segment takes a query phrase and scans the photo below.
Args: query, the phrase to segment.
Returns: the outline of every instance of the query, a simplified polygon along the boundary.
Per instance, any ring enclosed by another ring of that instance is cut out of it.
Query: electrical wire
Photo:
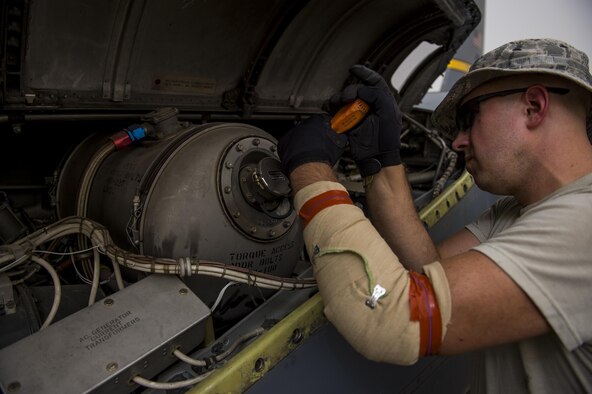
[[[91,290],[89,297],[88,305],[91,306],[95,302],[99,286],[100,278],[100,257],[98,249],[93,249],[93,259],[94,263],[93,270],[93,276]]]
[[[210,309],[212,313],[215,310],[221,301],[225,292],[230,286],[235,285],[238,283],[236,282],[230,282],[224,286],[221,290],[217,298],[213,304]]]
[[[169,259],[135,254],[127,252],[114,244],[106,228],[91,220],[86,218],[72,216],[60,220],[29,235],[17,241],[0,252],[0,261],[8,261],[17,255],[28,256],[40,245],[50,240],[69,235],[78,234],[86,236],[94,246],[98,247],[98,251],[110,258],[113,262],[125,267],[143,272],[187,276],[196,274],[228,279],[232,281],[268,289],[285,290],[292,290],[316,287],[316,281],[312,278],[284,278],[221,263],[193,258]],[[17,265],[16,261],[10,264],[11,267]],[[20,256],[18,261],[27,259]],[[3,267],[3,271],[9,267]]]
[[[55,317],[61,301],[61,286],[59,278],[56,271],[54,269],[50,264],[41,258],[37,256],[31,256],[31,260],[45,268],[49,273],[53,281],[54,285],[54,300],[52,306],[48,315],[45,321],[39,329],[42,330],[50,325]]]
[[[119,264],[117,262],[113,261],[113,271],[116,281],[119,290],[121,290],[125,288]]]
[[[435,131],[428,128],[407,114],[403,113],[403,118],[418,128],[425,132],[426,136],[436,145],[442,150],[436,173],[437,176],[440,172],[444,161],[446,158],[449,162],[440,179],[434,179],[434,185],[432,195],[433,198],[437,197],[442,191],[445,184],[451,175],[456,165],[458,155],[452,150],[448,146],[442,137]]]
[[[87,209],[91,186],[98,171],[101,165],[110,154],[116,151],[115,145],[112,140],[107,140],[91,158],[82,175],[79,190],[76,201],[76,214],[81,217],[85,217],[87,213]],[[82,267],[83,271],[87,277],[91,276],[96,277],[97,273],[92,267],[88,259],[82,259]],[[83,248],[87,245],[87,240],[83,237],[79,235],[78,242],[80,247]]]
[[[72,251],[68,252],[56,252],[45,250],[37,250],[37,249],[30,251],[33,253],[39,253],[55,255],[59,255],[63,256],[74,255],[88,252],[99,248],[99,246],[93,246],[86,249],[76,251]]]
[[[16,273],[16,275],[18,275],[26,272],[25,276],[17,280],[12,280],[11,278],[11,284],[14,286],[18,285],[25,282],[28,279],[35,274],[39,270],[39,266],[36,266],[28,272],[27,273],[25,269],[20,273]],[[7,273],[9,277],[10,277],[13,272],[9,273]]]
[[[15,260],[11,263],[4,267],[0,268],[0,272],[4,272],[9,270],[14,267],[27,260],[28,255],[24,255]],[[11,260],[13,258],[8,258],[8,260]]]
[[[182,388],[196,384],[202,381],[216,370],[213,370],[208,372],[190,379],[185,380],[181,381],[171,382],[161,382],[153,381],[143,378],[140,376],[136,376],[132,378],[132,381],[144,387],[155,389],[166,390],[170,390]]]
[[[190,379],[174,382],[159,382],[146,379],[140,376],[136,376],[131,380],[140,385],[148,388],[165,390],[169,390],[181,388],[193,385],[202,381],[215,371],[215,369]],[[238,346],[244,342],[262,334],[265,330],[260,327],[240,337],[224,352],[211,358],[212,361],[219,362],[226,358],[235,351]],[[177,349],[173,353],[180,360],[194,366],[198,366],[202,367],[207,366],[207,362],[204,360],[200,360],[194,359],[186,355]]]
[[[220,362],[226,358],[235,351],[238,346],[244,342],[249,340],[260,335],[266,330],[260,327],[240,337],[224,352],[209,359],[215,362]],[[195,366],[203,367],[208,365],[208,361],[205,359],[201,360],[192,358],[181,352],[180,350],[176,349],[173,353],[179,360],[184,362],[190,365]]]

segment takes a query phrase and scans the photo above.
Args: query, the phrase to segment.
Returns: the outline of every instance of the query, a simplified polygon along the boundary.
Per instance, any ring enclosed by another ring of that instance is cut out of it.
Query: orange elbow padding
[[[410,285],[409,289],[410,311],[410,317],[412,321],[418,321],[420,326],[420,346],[419,357],[423,356],[434,355],[438,353],[442,338],[442,319],[440,311],[431,282],[427,276],[410,271]]]
[[[302,218],[304,223],[304,227],[312,220],[317,213],[326,208],[334,205],[343,204],[354,204],[346,191],[338,190],[330,190],[312,198],[305,203],[300,210],[299,214]]]

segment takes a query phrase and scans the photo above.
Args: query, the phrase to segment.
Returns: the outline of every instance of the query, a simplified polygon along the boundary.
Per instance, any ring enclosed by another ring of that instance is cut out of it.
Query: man
[[[592,215],[592,149],[585,129],[591,106],[592,79],[586,55],[563,42],[548,39],[513,41],[482,56],[454,86],[432,116],[435,126],[453,138],[453,148],[463,153],[467,168],[481,189],[505,196],[475,222],[435,247],[418,219],[399,154],[400,112],[384,80],[370,69],[355,65],[352,71],[365,85],[346,88],[337,101],[346,102],[358,97],[368,102],[374,110],[357,128],[345,136],[332,133],[326,116],[313,116],[291,130],[280,140],[279,153],[295,193],[295,206],[303,220],[305,242],[325,306],[325,314],[355,349],[373,360],[402,364],[415,363],[419,357],[432,354],[449,355],[478,350],[471,392],[592,392],[592,234],[589,225]],[[332,168],[347,144],[364,177],[372,225],[351,201],[344,188],[336,181]]]

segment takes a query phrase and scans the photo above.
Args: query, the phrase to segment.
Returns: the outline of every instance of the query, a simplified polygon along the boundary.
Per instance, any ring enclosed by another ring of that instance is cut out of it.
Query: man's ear
[[[541,85],[534,85],[529,87],[524,96],[523,99],[526,105],[527,125],[528,128],[537,128],[544,120],[546,118],[549,107],[549,94],[546,88]]]

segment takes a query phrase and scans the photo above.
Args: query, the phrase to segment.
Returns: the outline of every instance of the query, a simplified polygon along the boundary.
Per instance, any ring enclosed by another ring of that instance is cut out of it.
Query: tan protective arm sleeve
[[[410,304],[410,288],[415,282],[408,271],[401,265],[397,257],[357,206],[340,203],[323,208],[311,218],[304,230],[304,239],[307,250],[312,260],[314,272],[325,307],[325,314],[349,343],[360,353],[371,360],[406,365],[415,363],[420,355],[420,323],[412,320],[412,308]],[[440,312],[442,340],[451,316],[450,291],[446,277],[439,262],[424,266],[424,272],[431,283]],[[346,191],[341,184],[333,182],[316,182],[300,190],[295,197],[295,205],[298,212],[310,200],[332,190]]]

